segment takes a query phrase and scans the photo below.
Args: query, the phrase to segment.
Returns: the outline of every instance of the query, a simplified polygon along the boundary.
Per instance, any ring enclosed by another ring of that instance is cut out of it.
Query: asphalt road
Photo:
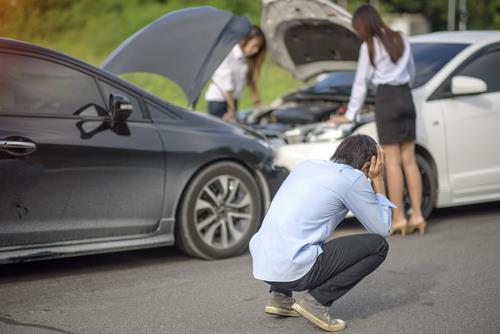
[[[0,333],[310,333],[323,333],[303,318],[277,318],[262,313],[267,299],[266,284],[253,279],[251,275],[251,259],[248,254],[232,259],[210,262],[187,258],[173,248],[156,249],[2,266],[0,268]],[[423,238],[415,234],[405,238],[398,236],[389,238],[390,250],[386,263],[332,306],[332,315],[347,321],[346,333],[500,333],[500,202],[485,205],[439,210],[433,215],[427,235]],[[340,233],[360,232],[356,224],[351,222]]]

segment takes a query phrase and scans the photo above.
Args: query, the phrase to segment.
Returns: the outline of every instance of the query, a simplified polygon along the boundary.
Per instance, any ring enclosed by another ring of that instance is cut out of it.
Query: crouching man
[[[338,331],[345,328],[345,322],[333,318],[329,312],[331,304],[345,294],[365,277],[376,269],[385,260],[389,246],[384,238],[389,232],[391,223],[391,208],[395,207],[385,196],[383,175],[384,153],[370,136],[356,135],[344,140],[330,160],[310,160],[300,163],[285,180],[272,202],[260,229],[250,241],[254,277],[269,283],[271,298],[265,309],[266,313],[285,316],[302,316],[326,331]],[[325,242],[350,210],[370,233],[338,238]],[[295,301],[292,297],[292,291],[308,291]]]

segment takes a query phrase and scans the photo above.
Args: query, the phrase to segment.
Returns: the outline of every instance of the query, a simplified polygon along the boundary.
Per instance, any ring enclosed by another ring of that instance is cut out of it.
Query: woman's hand
[[[255,107],[258,109],[263,109],[266,105],[261,102],[260,100],[256,100],[255,102],[254,100]]]
[[[331,117],[328,121],[337,125],[349,123],[353,122],[352,121],[344,115],[338,115]]]
[[[226,113],[224,113],[223,118],[224,120],[229,121],[235,121],[235,112],[236,114],[235,100],[232,91],[226,91],[225,94],[227,109]]]
[[[235,121],[235,111],[233,110],[228,110],[223,116],[223,120],[230,121]]]

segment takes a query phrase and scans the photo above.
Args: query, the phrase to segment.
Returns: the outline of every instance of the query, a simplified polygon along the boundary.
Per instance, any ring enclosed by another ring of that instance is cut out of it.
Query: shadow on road
[[[354,299],[346,300],[341,300],[335,305],[337,314],[345,320],[362,319],[368,318],[374,314],[385,312],[392,309],[396,309],[406,305],[415,304],[420,301],[421,295],[432,289],[437,283],[437,279],[436,274],[444,267],[428,263],[421,263],[406,267],[404,271],[399,271],[383,269],[384,276],[390,275],[392,278],[377,280],[371,280],[370,291],[377,291],[376,299],[372,293],[361,293],[359,291]],[[391,281],[390,287],[388,288],[387,282]],[[421,304],[426,304],[425,299]]]
[[[182,254],[176,247],[162,247],[156,248],[94,255],[84,256],[20,263],[0,265],[0,286],[4,283],[15,281],[27,281],[82,274],[86,274],[105,271],[109,272],[133,268],[153,266],[182,261],[198,261]]]
[[[458,217],[471,217],[492,214],[496,214],[500,213],[500,202],[492,202],[488,203],[485,203],[454,207],[435,209],[433,210],[431,215],[428,219],[429,224],[438,224],[443,221],[444,221]],[[340,229],[363,228],[356,218],[346,218],[339,226]]]
[[[435,209],[432,213],[430,219],[441,218],[453,218],[457,216],[474,216],[493,213],[500,213],[500,202],[491,202],[489,203],[485,203],[454,207]]]

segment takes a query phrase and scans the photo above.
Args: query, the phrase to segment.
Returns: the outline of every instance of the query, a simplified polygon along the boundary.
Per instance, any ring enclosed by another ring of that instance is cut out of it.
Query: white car
[[[465,31],[461,32],[440,32],[410,37],[418,75],[411,86],[417,114],[417,161],[422,172],[424,190],[423,207],[425,215],[429,215],[433,207],[444,207],[500,200],[500,31]],[[289,0],[265,0],[262,25],[268,37],[273,41],[270,45],[272,56],[276,61],[302,79],[324,72],[354,69],[352,55],[360,47],[350,25],[350,18],[343,9],[326,1],[314,0],[304,2]],[[291,169],[302,160],[315,158],[329,159],[346,133],[365,134],[377,138],[375,123],[370,121],[352,130],[318,124],[302,141],[275,146],[275,163]],[[300,134],[301,128],[291,130],[294,135]]]

